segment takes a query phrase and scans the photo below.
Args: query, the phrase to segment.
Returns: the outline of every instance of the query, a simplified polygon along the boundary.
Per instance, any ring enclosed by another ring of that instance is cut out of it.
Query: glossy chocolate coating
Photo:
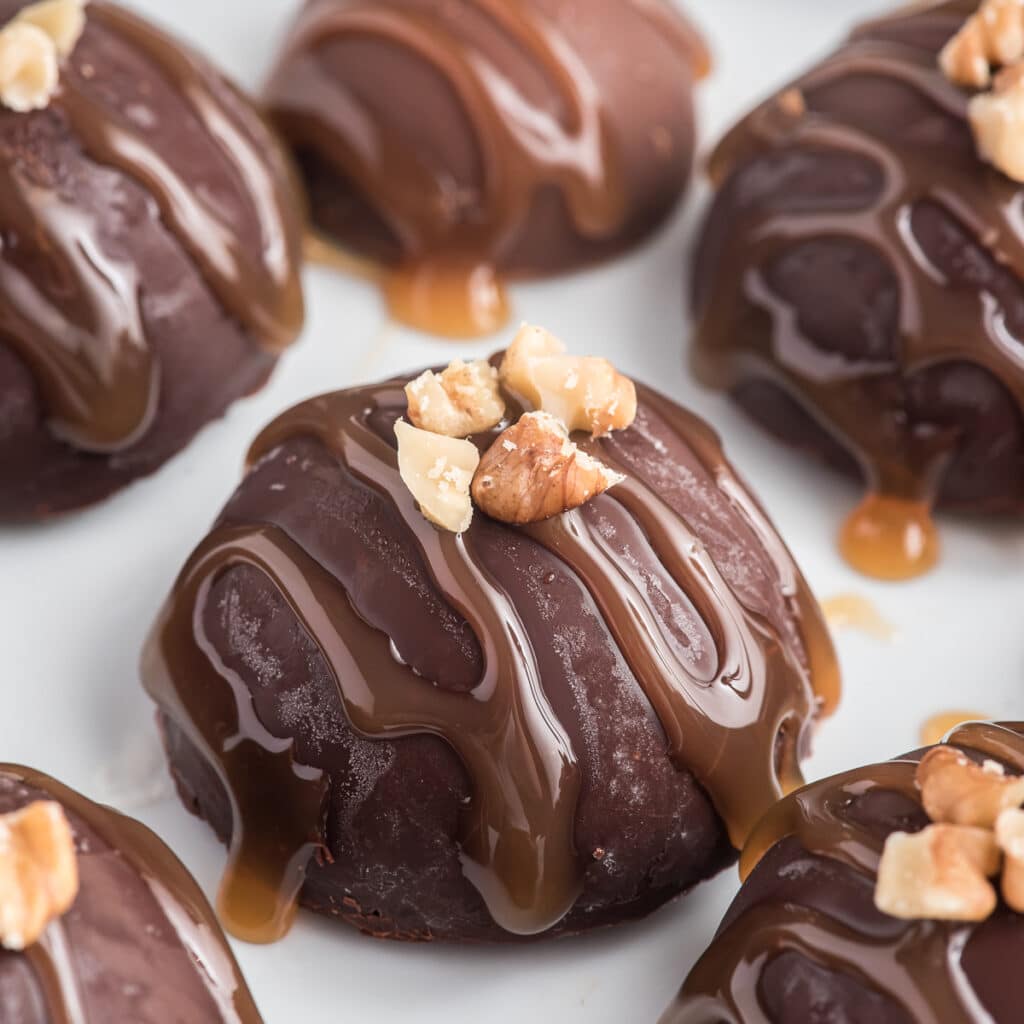
[[[190,873],[155,834],[135,821],[90,801],[39,772],[12,765],[0,765],[0,815],[16,810],[36,800],[52,800],[61,804],[73,829],[81,888],[70,911],[49,925],[38,943],[19,953],[0,950],[0,1018],[7,1024],[110,1024],[115,1021],[136,1024],[260,1024],[261,1019],[212,910]]]
[[[666,0],[588,0],[585,14],[557,0],[455,0],[309,0],[299,17],[266,92],[269,111],[296,154],[309,188],[313,221],[328,236],[349,249],[430,280],[432,272],[546,274],[614,255],[645,236],[666,218],[687,186],[694,148],[693,80],[707,70],[708,56],[694,33]]]
[[[1021,973],[1011,968],[1024,954],[1024,919],[1001,903],[992,917],[980,923],[898,920],[876,910],[873,899],[877,866],[886,837],[894,831],[916,831],[929,824],[913,779],[921,751],[892,762],[858,769],[805,787],[774,808],[754,831],[741,866],[753,868],[704,957],[696,965],[661,1024],[861,1024],[1008,1024],[1020,1020],[1024,983]],[[975,759],[994,759],[1015,775],[1024,772],[1024,723],[973,723],[954,729],[947,741]]]
[[[969,94],[944,78],[936,53],[978,6],[973,0],[915,5],[859,29],[837,52],[737,125],[710,161],[718,191],[697,252],[692,300],[699,328],[693,362],[703,381],[730,391],[753,416],[786,441],[864,479],[869,489],[885,497],[980,512],[1020,514],[1024,507],[1024,226],[1020,219],[1021,187],[978,158],[966,114]]]
[[[86,8],[86,29],[70,57],[62,61],[59,91],[44,110],[23,114],[0,108],[0,520],[32,519],[88,505],[159,466],[236,399],[261,387],[281,350],[297,335],[304,314],[298,275],[301,222],[282,153],[250,104],[208,64],[147,23],[111,4],[96,1]],[[0,0],[0,23],[24,5]]]
[[[219,906],[228,927],[250,937],[275,938],[288,926],[294,898],[380,936],[479,940],[578,931],[645,913],[729,863],[756,818],[799,778],[798,765],[818,713],[835,702],[837,681],[831,645],[816,606],[785,548],[722,455],[717,439],[701,421],[645,388],[636,425],[601,441],[578,440],[628,476],[626,482],[577,511],[523,529],[504,526],[478,513],[462,536],[439,531],[422,517],[397,473],[392,426],[407,407],[399,381],[313,399],[280,417],[255,444],[252,469],[184,570],[149,640],[142,667],[145,685],[160,707],[172,768],[186,803],[210,821],[231,850]]]

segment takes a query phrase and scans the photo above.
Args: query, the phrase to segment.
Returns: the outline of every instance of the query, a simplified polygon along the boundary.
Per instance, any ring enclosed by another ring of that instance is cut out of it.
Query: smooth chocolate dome
[[[261,1019],[211,907],[184,866],[155,834],[139,823],[91,801],[42,774],[20,766],[0,765],[0,814],[12,813],[36,801],[54,801],[62,806],[74,835],[79,881],[78,895],[69,911],[50,923],[40,940],[21,952],[0,950],[0,1017],[8,1024],[52,1024],[65,1021],[160,1023],[180,1021],[192,1024],[261,1024]]]
[[[0,107],[0,521],[29,520],[86,506],[159,467],[235,400],[260,388],[303,322],[303,303],[298,275],[302,221],[281,151],[251,105],[204,60],[126,10],[102,1],[85,7],[85,30],[71,54],[61,61],[59,90],[44,109],[22,114]],[[24,4],[0,0],[0,24],[8,21]]]
[[[749,115],[727,136],[710,162],[717,193],[696,251],[692,296],[697,329],[692,358],[700,378],[726,391],[779,438],[865,480],[868,490],[886,500],[1018,516],[1024,509],[1024,230],[1017,215],[1022,187],[979,158],[968,117],[969,93],[945,78],[937,54],[979,5],[971,0],[913,6],[858,29],[838,51]]]
[[[249,473],[183,571],[147,644],[142,678],[159,707],[172,770],[184,801],[231,844],[222,898],[229,928],[270,939],[286,928],[293,899],[380,937],[488,940],[576,932],[646,913],[729,864],[754,819],[799,779],[798,764],[820,711],[835,700],[836,669],[826,628],[801,576],[764,514],[722,455],[718,440],[700,420],[646,388],[632,428],[580,444],[627,479],[581,508],[524,528],[502,525],[479,512],[464,535],[442,532],[423,519],[397,472],[392,425],[407,409],[401,381],[314,398],[283,416],[256,442]],[[501,426],[473,440],[488,447]]]
[[[929,824],[914,777],[921,751],[892,762],[865,767],[814,783],[781,802],[755,830],[743,861],[756,863],[703,958],[696,965],[661,1024],[843,1024],[911,1024],[926,1020],[941,1024],[966,1024],[983,1020],[1006,1024],[1019,1020],[1024,980],[1010,967],[1024,954],[1024,919],[1001,902],[993,914],[982,922],[896,919],[875,908],[876,869],[886,838],[893,832],[916,832]],[[946,741],[975,760],[990,759],[1015,775],[1024,770],[1024,723],[973,723],[954,730]]]

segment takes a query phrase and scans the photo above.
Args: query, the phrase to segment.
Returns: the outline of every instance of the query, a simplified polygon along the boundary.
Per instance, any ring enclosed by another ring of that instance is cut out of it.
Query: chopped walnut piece
[[[992,913],[997,903],[996,891],[987,879],[999,871],[1000,852],[992,832],[986,829],[946,824],[934,824],[917,833],[895,832],[888,837],[878,870],[875,893],[875,905],[880,911],[896,918],[971,921],[982,921]]]
[[[65,57],[72,53],[84,30],[86,17],[85,12],[85,0],[42,0],[24,8],[16,15],[14,22],[34,25],[44,31],[53,41],[60,56]]]
[[[524,324],[506,352],[501,369],[502,382],[513,392],[521,396],[537,410],[549,413],[563,422],[570,431],[582,430],[598,436],[629,427],[635,419],[637,410],[636,388],[632,381],[617,371],[609,361],[596,357],[580,357],[568,355],[562,342],[543,329]]]
[[[452,438],[419,429],[399,419],[394,426],[398,445],[398,464],[401,477],[420,507],[422,514],[433,523],[451,532],[461,533],[469,528],[473,514],[470,487],[480,459],[478,449],[469,441]]]
[[[1017,182],[1024,182],[1024,64],[1017,64],[1002,71],[996,78],[993,91],[976,96],[969,102],[968,113],[980,157]]]
[[[440,374],[427,371],[406,386],[409,419],[417,428],[453,437],[463,437],[488,430],[498,424],[505,415],[505,404],[500,394],[497,369],[484,360],[467,363],[456,359]]]
[[[925,754],[916,770],[916,781],[921,791],[923,807],[932,821],[936,822],[992,828],[1002,810],[1024,804],[1024,777],[1006,776],[1001,765],[993,761],[987,761],[981,766],[953,747],[942,745],[934,748]]]
[[[533,412],[523,415],[518,423],[504,431],[484,455],[473,481],[472,494],[477,505],[490,517],[507,523],[522,524],[538,522],[576,508],[625,479],[573,444],[565,427],[559,420],[545,412]]]
[[[78,889],[78,874],[76,856],[71,828],[60,804],[52,801],[36,801],[17,811],[0,816],[0,945],[9,950],[23,950],[36,942],[51,921],[65,913],[74,902]]]
[[[981,89],[990,85],[993,66],[1006,66],[1024,57],[1024,0],[983,0],[976,13],[967,20],[957,34],[948,42],[939,55],[940,67],[949,79],[959,85]]]
[[[995,836],[997,844],[1004,854],[1004,862],[1001,886],[1004,899],[1009,907],[1019,913],[1024,913],[1024,811],[1016,807],[1002,811],[995,823]]]
[[[58,56],[54,41],[44,30],[28,23],[13,22],[0,29],[0,105],[19,114],[45,108],[56,91],[59,79]]]

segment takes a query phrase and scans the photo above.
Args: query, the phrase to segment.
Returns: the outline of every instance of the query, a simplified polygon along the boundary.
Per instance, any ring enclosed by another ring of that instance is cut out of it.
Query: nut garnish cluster
[[[939,63],[946,76],[956,84],[981,91],[969,101],[968,114],[980,156],[1015,181],[1024,182],[1024,0],[983,0],[978,9],[940,52]]]
[[[63,915],[73,904],[78,892],[78,868],[72,830],[61,805],[53,801],[36,801],[17,811],[0,816],[0,945],[11,951],[22,951],[37,941],[51,921]]]
[[[494,520],[521,525],[538,522],[578,507],[625,479],[571,441],[571,431],[586,431],[594,439],[631,426],[637,414],[636,386],[603,358],[570,356],[562,342],[539,327],[523,326],[505,353],[500,369],[483,360],[469,363],[456,360],[440,373],[428,371],[407,385],[408,419],[395,423],[400,476],[428,520],[445,529],[459,534],[470,527],[474,504]],[[506,401],[502,391],[531,409],[500,433],[481,457],[478,446],[466,438],[498,428],[506,416]]]
[[[24,8],[9,22],[0,29],[0,106],[19,113],[46,108],[58,88],[60,60],[72,53],[85,27],[85,0],[42,0]]]
[[[927,752],[916,769],[916,781],[930,824],[917,833],[896,832],[888,836],[878,870],[874,903],[880,911],[897,918],[979,922],[992,915],[999,901],[992,880],[1001,875],[1000,884],[1003,899],[1013,911],[1024,911],[1024,776],[1007,776],[1001,764],[991,760],[977,763],[952,746],[940,745]]]

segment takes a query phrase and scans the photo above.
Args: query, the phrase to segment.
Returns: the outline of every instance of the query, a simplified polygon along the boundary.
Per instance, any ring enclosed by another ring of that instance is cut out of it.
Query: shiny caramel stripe
[[[96,803],[42,773],[13,764],[0,764],[0,772],[48,795],[86,823],[144,879],[181,943],[191,952],[204,985],[221,1012],[225,1024],[261,1024],[261,1018],[245,982],[227,946],[219,924],[197,883],[161,839],[140,823]],[[51,1024],[92,1024],[84,1009],[78,978],[82,970],[69,949],[63,923],[59,920],[52,922],[40,940],[25,951],[41,987]]]
[[[902,1007],[911,1019],[922,1024],[957,1024],[990,1021],[965,977],[959,960],[975,926],[930,920],[909,922],[893,936],[873,935],[800,904],[765,901],[750,908],[719,934],[688,978],[675,1005],[664,1016],[661,1024],[772,1024],[759,999],[759,979],[770,959],[790,950],[829,970],[844,973]],[[771,809],[752,834],[740,862],[745,879],[769,850],[787,837],[795,837],[807,852],[837,860],[870,878],[875,878],[885,840],[849,820],[845,813],[851,801],[873,790],[893,791],[919,803],[915,760],[898,760],[847,772],[805,787]],[[970,723],[951,731],[948,743],[996,760],[1016,771],[1024,771],[1024,739],[1016,724]]]
[[[396,452],[365,424],[375,408],[405,408],[402,389],[387,385],[312,399],[281,417],[254,443],[252,461],[296,437],[316,437],[339,457],[349,472],[388,499],[401,516],[438,591],[470,625],[483,648],[484,676],[469,695],[427,686],[393,656],[384,638],[355,612],[341,584],[279,528],[255,524],[218,527],[190,559],[148,644],[143,676],[155,701],[188,734],[219,773],[235,809],[231,851],[219,902],[225,922],[234,933],[270,941],[286,930],[319,826],[324,779],[293,763],[291,742],[271,738],[256,721],[250,696],[202,637],[202,611],[211,582],[232,565],[249,564],[268,575],[332,668],[348,719],[361,735],[386,739],[424,732],[444,739],[465,763],[474,788],[459,837],[464,870],[498,924],[514,934],[535,934],[550,928],[569,912],[582,888],[582,869],[574,848],[574,825],[580,785],[576,756],[544,693],[532,647],[516,611],[479,559],[472,530],[459,536],[439,531],[423,518],[398,473]],[[665,728],[674,758],[706,787],[738,846],[758,816],[799,779],[797,757],[803,728],[834,695],[815,696],[809,678],[833,685],[835,665],[821,616],[804,621],[811,672],[782,652],[787,647],[766,623],[743,608],[688,528],[642,484],[633,480],[619,487],[621,508],[634,518],[671,577],[694,602],[715,636],[719,663],[714,674],[699,679],[680,661],[639,592],[615,565],[579,512],[529,528],[529,535],[564,561],[592,595]],[[805,587],[780,544],[781,576],[795,603]],[[685,442],[695,445],[693,423],[664,404],[661,412]],[[213,722],[238,722],[237,735],[226,740]],[[718,476],[728,474],[719,455]]]
[[[66,120],[70,133],[96,163],[117,169],[146,188],[158,206],[163,221],[192,259],[229,314],[249,329],[258,343],[275,352],[287,347],[301,328],[303,304],[298,276],[299,238],[291,236],[288,224],[292,200],[269,134],[260,141],[249,132],[243,112],[245,101],[224,80],[172,40],[126,10],[97,0],[87,7],[87,32],[106,32],[121,38],[149,60],[186,101],[201,130],[214,140],[247,192],[263,243],[254,250],[240,241],[235,226],[163,157],[147,134],[100,94],[96,78],[76,66],[74,54],[62,67],[60,89],[49,106]],[[0,257],[0,335],[29,366],[36,378],[56,434],[86,451],[111,452],[130,446],[148,431],[156,412],[161,372],[148,345],[139,298],[146,288],[131,265],[108,258],[97,245],[104,226],[51,190],[29,182],[16,160],[0,166],[0,223],[20,237],[34,240],[53,263],[63,291],[59,302],[47,295],[13,259]]]

